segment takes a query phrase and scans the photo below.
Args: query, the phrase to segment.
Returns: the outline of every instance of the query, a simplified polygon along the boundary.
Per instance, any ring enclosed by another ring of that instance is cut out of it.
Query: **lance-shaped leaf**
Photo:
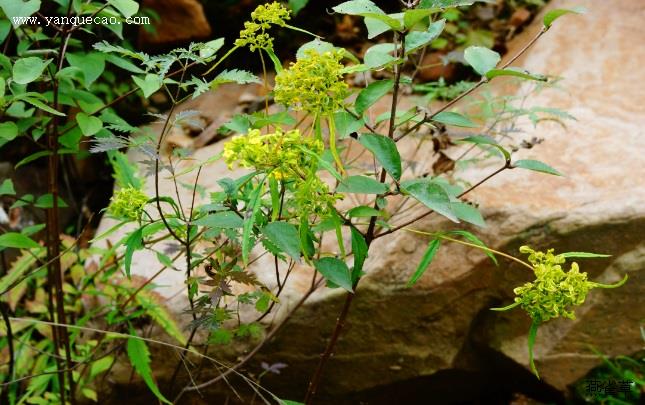
[[[371,177],[356,175],[344,178],[337,188],[337,192],[366,194],[382,194],[388,191],[387,185],[383,184]]]
[[[128,338],[126,346],[128,357],[134,369],[139,376],[141,376],[144,381],[152,393],[162,402],[168,404],[173,404],[163,396],[153,378],[150,363],[150,354],[147,346],[145,342],[139,339],[133,338]]]
[[[586,10],[583,6],[579,6],[571,9],[557,9],[551,10],[544,15],[543,23],[545,28],[550,28],[554,21],[564,15],[572,13],[577,14],[583,14]]]
[[[293,225],[286,222],[273,222],[268,224],[262,229],[262,233],[276,246],[297,261],[300,259],[300,236],[297,228]]]
[[[444,188],[428,179],[413,179],[401,183],[401,187],[405,193],[407,193],[427,207],[455,222],[460,222],[452,209],[450,198],[444,189]]]
[[[495,68],[501,59],[500,55],[496,52],[487,48],[479,46],[471,46],[464,51],[464,58],[473,69],[482,76],[484,76],[491,70]]]
[[[379,80],[381,81],[376,81],[370,84],[360,92],[356,99],[355,106],[357,113],[362,116],[365,111],[393,89],[394,84],[394,80]]]
[[[314,261],[314,265],[317,271],[321,273],[326,280],[350,292],[353,292],[352,281],[352,276],[349,269],[344,261],[333,257],[325,257]]]
[[[418,280],[424,273],[428,267],[431,263],[439,249],[441,243],[441,239],[434,239],[429,243],[428,247],[425,252],[413,275],[409,281],[408,280],[407,286],[410,287],[415,284]]]
[[[502,76],[507,76],[516,77],[529,80],[542,81],[547,81],[548,78],[544,75],[534,74],[522,69],[514,67],[511,67],[503,69],[492,69],[487,72],[485,76],[489,79]]]
[[[456,112],[443,111],[433,116],[431,120],[442,123],[446,125],[469,128],[475,128],[479,126],[465,116]]]
[[[550,166],[540,161],[534,160],[519,160],[513,163],[513,167],[517,168],[521,168],[552,175],[563,176],[563,174],[558,171]]]
[[[401,163],[401,158],[395,142],[391,139],[385,136],[376,134],[364,134],[360,136],[359,141],[362,145],[372,152],[378,161],[391,176],[398,181],[401,177],[402,172]]]

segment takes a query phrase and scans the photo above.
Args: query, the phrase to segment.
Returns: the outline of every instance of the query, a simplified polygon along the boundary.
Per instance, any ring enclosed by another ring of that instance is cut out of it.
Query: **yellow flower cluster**
[[[236,163],[241,166],[266,172],[271,177],[288,183],[293,190],[295,208],[301,214],[317,214],[322,215],[330,210],[335,202],[340,196],[330,194],[328,185],[319,179],[316,173],[318,165],[318,157],[323,153],[324,147],[322,141],[301,136],[300,131],[296,129],[285,132],[279,129],[269,134],[262,134],[258,129],[252,129],[244,136],[235,136],[224,146],[223,157],[230,169]]]
[[[345,66],[340,62],[343,56],[341,52],[333,52],[329,51],[322,53],[310,49],[305,52],[305,56],[280,73],[276,77],[276,85],[274,91],[275,101],[297,110],[303,110],[311,113],[324,115],[333,113],[343,107],[345,98],[349,95],[348,85],[343,79],[342,70]]]
[[[258,6],[251,14],[252,20],[244,23],[244,28],[240,33],[239,37],[235,42],[235,46],[240,47],[248,46],[252,52],[258,49],[268,49],[273,48],[273,38],[266,32],[272,25],[285,26],[287,20],[291,19],[290,10],[277,2],[267,4]]]
[[[533,268],[537,279],[513,290],[516,295],[515,302],[525,309],[534,321],[541,322],[560,316],[575,319],[575,315],[572,307],[580,305],[584,302],[587,294],[596,284],[588,281],[586,272],[580,272],[578,264],[573,262],[569,271],[565,272],[561,266],[566,260],[563,255],[555,255],[550,248],[546,253],[534,250],[526,246],[521,246],[520,252],[529,254],[528,260]]]
[[[134,221],[139,219],[149,198],[144,192],[131,186],[126,188],[122,188],[115,192],[111,199],[109,210],[110,214],[116,218]]]

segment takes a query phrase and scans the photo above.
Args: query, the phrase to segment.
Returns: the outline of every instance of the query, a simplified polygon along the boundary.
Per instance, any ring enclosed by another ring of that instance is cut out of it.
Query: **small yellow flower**
[[[120,189],[112,196],[109,208],[109,213],[116,218],[134,221],[139,219],[149,198],[144,192],[131,186],[129,187]]]
[[[342,70],[345,66],[340,62],[343,56],[341,52],[333,52],[329,51],[322,53],[310,49],[305,52],[305,56],[292,64],[289,69],[285,69],[276,76],[276,85],[274,91],[276,102],[283,104],[296,110],[303,110],[311,113],[324,115],[333,113],[343,107],[345,98],[349,95],[348,84],[344,81]]]
[[[252,20],[244,23],[244,28],[240,33],[239,37],[235,42],[235,46],[240,47],[249,46],[250,50],[254,51],[258,49],[273,49],[273,38],[265,31],[270,29],[271,25],[285,26],[287,20],[291,19],[290,10],[277,2],[273,2],[265,5],[258,6],[251,14]]]

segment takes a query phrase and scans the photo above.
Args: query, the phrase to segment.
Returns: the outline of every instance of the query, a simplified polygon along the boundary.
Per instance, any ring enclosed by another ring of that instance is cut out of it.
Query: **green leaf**
[[[162,328],[170,337],[174,338],[177,342],[183,346],[186,345],[187,340],[178,324],[167,309],[148,291],[144,289],[138,292],[135,298],[138,304],[142,306],[148,316]]]
[[[404,21],[405,27],[409,29],[414,27],[418,23],[425,18],[441,10],[437,8],[419,8],[417,9],[412,9],[404,11]]]
[[[105,54],[98,52],[92,52],[85,54],[72,54],[70,53],[66,54],[66,58],[72,67],[73,66],[79,68],[83,74],[84,80],[84,85],[86,89],[89,89],[92,84],[98,79],[105,69],[105,62],[106,58]]]
[[[459,142],[464,142],[473,143],[479,145],[489,145],[498,149],[506,160],[509,160],[511,155],[505,148],[500,145],[492,138],[488,136],[480,135],[475,135],[477,136],[472,136],[464,138],[459,140]]]
[[[366,68],[373,69],[379,69],[388,65],[393,62],[400,60],[390,54],[395,50],[394,44],[390,43],[382,43],[374,45],[367,49],[364,56],[364,63]]]
[[[546,13],[543,19],[543,23],[545,28],[550,28],[554,21],[560,17],[564,15],[572,13],[577,14],[582,14],[586,12],[586,8],[580,6],[569,9],[553,9]]]
[[[364,112],[381,98],[390,92],[394,85],[394,80],[379,80],[381,81],[376,81],[370,84],[360,92],[356,99],[355,106],[357,113],[362,116]]]
[[[244,264],[247,265],[251,248],[251,234],[254,224],[255,226],[256,215],[261,206],[260,202],[264,187],[264,181],[261,181],[253,191],[250,197],[249,206],[247,207],[243,229],[242,242],[242,256]]]
[[[90,374],[90,381],[100,374],[109,370],[112,365],[114,361],[114,356],[106,356],[97,359],[91,363],[90,371],[89,376]]]
[[[481,75],[484,76],[498,64],[501,59],[499,54],[496,52],[487,48],[478,46],[470,46],[464,52],[464,58],[475,71]]]
[[[67,115],[56,110],[39,100],[31,97],[24,97],[22,100],[38,108],[51,114],[63,117]]]
[[[513,163],[513,168],[521,168],[543,173],[555,175],[560,176],[564,175],[558,171],[550,166],[540,161],[534,160],[520,160]]]
[[[153,74],[148,74],[143,78],[133,75],[132,79],[143,92],[144,96],[147,98],[161,88],[162,84],[162,79],[160,76]]]
[[[211,83],[211,88],[214,88],[220,84],[229,83],[247,84],[252,83],[262,83],[260,79],[255,75],[250,72],[242,70],[236,69],[231,70],[226,70],[220,73]]]
[[[479,126],[473,122],[467,117],[459,113],[453,112],[443,111],[445,112],[440,112],[432,117],[432,120],[438,122],[448,125],[460,127],[472,128],[476,128]]]
[[[470,242],[474,244],[482,247],[487,248],[483,241],[470,232],[461,230],[456,230],[454,231],[450,231],[450,233],[462,236]],[[481,250],[493,261],[495,265],[498,265],[497,259],[491,251],[486,249]]]
[[[42,60],[44,59],[37,57],[28,57],[26,58],[22,58],[16,61],[13,67],[12,74],[14,82],[21,84],[28,84],[38,79],[42,74],[44,70],[53,59]]]
[[[372,207],[363,205],[354,207],[347,211],[348,218],[369,217],[375,217],[382,216],[382,212]]]
[[[164,403],[172,405],[173,404],[163,396],[153,378],[150,363],[150,354],[147,346],[145,342],[139,339],[133,338],[128,338],[126,347],[129,360],[137,374],[140,375],[150,390],[158,399]]]
[[[536,74],[532,74],[525,70],[518,68],[514,67],[510,67],[505,69],[492,69],[487,72],[485,76],[489,79],[501,76],[508,76],[517,77],[530,80],[541,81],[546,81],[549,79],[545,76]]]
[[[0,140],[8,141],[12,141],[17,137],[19,132],[16,124],[12,121],[8,121],[0,124]]]
[[[338,192],[366,194],[383,194],[388,191],[387,185],[381,183],[373,178],[359,175],[354,175],[343,179],[343,180],[339,185],[337,189]]]
[[[286,222],[273,222],[268,224],[262,229],[262,233],[275,245],[290,256],[297,261],[300,259],[300,236],[297,228],[293,225]]]
[[[317,271],[320,272],[327,281],[339,286],[350,292],[353,292],[352,281],[352,276],[349,269],[344,261],[338,259],[333,257],[325,257],[314,261],[314,265]]]
[[[339,13],[352,15],[373,14],[378,14],[385,15],[385,12],[370,0],[353,0],[344,2],[332,8],[335,12]]]
[[[434,258],[441,244],[441,239],[433,239],[429,244],[424,254],[413,275],[408,282],[407,285],[409,287],[413,286],[424,273]]]
[[[283,68],[282,64],[280,60],[273,50],[274,49],[268,48],[263,48],[263,49],[267,54],[271,60],[274,66],[276,73],[278,73],[282,72]]]
[[[346,111],[339,111],[334,114],[334,122],[337,135],[340,139],[345,138],[351,134],[357,132],[363,127],[364,123],[363,119],[357,119],[350,113]]]
[[[24,158],[19,162],[16,164],[14,168],[17,169],[22,166],[38,159],[42,157],[51,155],[51,151],[41,151],[30,155]]]
[[[351,239],[352,251],[354,255],[354,265],[352,271],[352,282],[353,284],[357,282],[363,274],[362,270],[366,259],[368,256],[368,247],[366,242],[362,234],[358,230],[351,226]]]
[[[611,255],[582,252],[565,252],[567,253],[562,253],[558,255],[567,258],[602,258],[611,257]]]
[[[11,179],[7,178],[0,185],[0,196],[5,195],[14,195],[16,194],[15,189],[13,183]]]
[[[83,112],[79,112],[76,116],[76,120],[82,133],[86,136],[90,136],[95,134],[100,131],[103,127],[103,123],[101,119],[94,116],[90,116]]]
[[[225,211],[206,215],[193,222],[195,225],[208,227],[213,228],[232,229],[241,228],[244,226],[244,222],[240,216],[230,211]]]
[[[330,42],[323,41],[318,38],[311,41],[304,44],[297,50],[296,57],[299,60],[306,57],[306,50],[313,50],[320,54],[327,52],[332,52],[339,49]]]
[[[202,49],[200,49],[199,54],[201,58],[209,58],[213,56],[221,49],[225,42],[224,38],[217,38],[219,39],[212,40],[205,43]]]
[[[296,15],[308,4],[309,0],[289,0],[288,3],[289,7],[292,11],[294,16]]]
[[[533,321],[530,327],[528,335],[528,342],[529,360],[530,368],[537,378],[540,379],[539,374],[534,362],[534,357],[533,350],[538,329],[540,323]]]
[[[46,209],[53,208],[54,204],[53,203],[53,198],[52,194],[48,193],[43,195],[39,197],[34,204],[35,207]],[[59,196],[57,199],[57,204],[59,208],[67,208],[68,206]]]
[[[451,202],[451,208],[455,214],[459,219],[481,227],[486,227],[486,224],[481,214],[478,209],[471,205],[461,202]]]
[[[25,249],[40,248],[40,245],[30,238],[22,234],[14,232],[7,232],[0,235],[0,248],[10,248]]]
[[[21,24],[17,23],[20,21],[15,17],[28,17],[35,13],[40,9],[41,5],[41,0],[31,0],[25,2],[21,0],[0,0],[0,6],[8,19],[11,21],[14,26],[14,28],[18,28]]]
[[[376,134],[362,134],[359,138],[359,142],[372,153],[387,172],[395,179],[399,181],[402,173],[401,158],[395,142],[391,139],[385,136]]]
[[[401,183],[401,187],[404,191],[429,208],[455,222],[460,222],[452,209],[450,197],[442,187],[428,179],[413,179]]]
[[[130,18],[138,12],[139,8],[139,4],[133,0],[108,0],[108,3],[114,7],[126,18]]]
[[[411,53],[429,44],[438,37],[443,31],[445,27],[445,19],[443,19],[432,23],[426,31],[413,31],[406,35],[405,40],[405,47],[406,55]]]
[[[391,27],[386,23],[381,20],[375,18],[365,17],[364,20],[368,33],[368,39],[372,39],[383,33],[390,31]]]
[[[143,227],[141,227],[131,233],[127,238],[125,242],[126,249],[124,255],[124,269],[126,274],[128,278],[130,278],[130,274],[133,255],[135,251],[143,248]]]
[[[143,180],[137,176],[137,169],[135,165],[131,163],[125,153],[118,151],[113,151],[108,154],[110,158],[110,164],[112,165],[113,175],[116,185],[122,188],[132,187],[140,190],[143,186]]]

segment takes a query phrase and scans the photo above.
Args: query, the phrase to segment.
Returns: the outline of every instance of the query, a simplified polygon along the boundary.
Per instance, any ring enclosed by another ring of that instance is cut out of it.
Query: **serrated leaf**
[[[427,179],[413,179],[401,183],[401,188],[408,194],[429,208],[455,222],[460,222],[452,209],[450,198],[444,189],[439,185]]]
[[[40,245],[30,238],[20,233],[12,232],[7,232],[0,235],[0,248],[32,249],[41,247]]]
[[[261,232],[275,245],[290,256],[297,261],[300,259],[300,236],[297,228],[293,225],[286,222],[271,222],[262,228]]]
[[[124,256],[124,269],[126,274],[129,279],[130,277],[132,260],[134,252],[143,248],[143,228],[138,228],[129,235],[125,241],[125,246],[126,248]]]
[[[548,11],[545,15],[543,19],[543,23],[546,28],[550,28],[554,21],[564,15],[572,13],[577,14],[582,14],[587,11],[583,6],[579,6],[571,9],[555,9]]]
[[[200,49],[199,54],[201,58],[209,58],[215,55],[221,48],[224,44],[224,38],[220,38],[206,42],[202,48]]]
[[[424,254],[413,275],[408,282],[406,286],[410,287],[415,284],[418,280],[425,272],[437,253],[441,244],[441,239],[433,239],[429,244]]]
[[[352,281],[352,276],[349,269],[343,260],[332,257],[326,257],[314,261],[314,265],[317,271],[321,273],[326,280],[350,292],[353,292]]]
[[[336,12],[344,14],[355,15],[359,15],[368,13],[379,14],[385,15],[385,12],[376,5],[376,4],[369,0],[353,0],[344,2],[332,8]]]
[[[83,112],[79,112],[76,116],[76,120],[82,133],[86,136],[90,136],[95,134],[100,131],[103,127],[103,123],[101,119],[94,116],[90,116]]]
[[[563,176],[563,174],[558,171],[550,166],[540,161],[534,160],[519,160],[513,163],[513,168],[521,168],[552,175]]]
[[[231,70],[226,70],[220,73],[211,83],[211,87],[215,87],[221,84],[230,83],[246,84],[253,83],[261,83],[261,80],[255,75],[250,72],[242,70],[236,69]]]
[[[501,59],[500,55],[496,52],[487,48],[479,46],[470,46],[464,52],[464,58],[475,71],[481,75],[484,76],[491,70],[495,68]]]
[[[467,117],[461,114],[455,112],[443,111],[433,116],[431,120],[442,123],[446,125],[469,128],[475,128],[479,126],[476,124]]]
[[[165,331],[168,335],[176,340],[180,345],[185,346],[187,342],[187,340],[178,324],[177,323],[170,313],[151,293],[144,289],[138,292],[135,297],[137,303],[143,307],[147,315]]]
[[[225,211],[206,215],[193,222],[195,225],[208,227],[213,228],[234,229],[243,227],[244,223],[240,216],[230,211]]]
[[[388,191],[388,186],[370,177],[355,175],[344,178],[337,188],[338,192],[368,194],[383,194]]]
[[[164,403],[172,405],[173,404],[163,396],[153,378],[150,363],[150,354],[147,346],[144,341],[134,338],[128,338],[127,341],[126,349],[131,365],[139,376],[140,375],[150,390],[158,399]]]
[[[371,152],[372,152],[378,161],[391,176],[398,181],[401,177],[402,172],[401,163],[401,158],[395,142],[391,139],[385,136],[376,134],[364,134],[359,137],[359,142]]]
[[[358,115],[362,116],[365,111],[393,89],[394,85],[394,80],[379,80],[381,81],[376,81],[370,84],[360,92],[356,99],[355,106]]]
[[[53,59],[44,60],[38,57],[28,57],[26,58],[22,58],[16,61],[13,67],[13,72],[12,77],[15,82],[21,84],[28,84],[36,80],[40,77],[47,66]]]
[[[63,117],[67,115],[56,110],[39,100],[31,97],[23,97],[22,100],[38,108],[51,114]]]

